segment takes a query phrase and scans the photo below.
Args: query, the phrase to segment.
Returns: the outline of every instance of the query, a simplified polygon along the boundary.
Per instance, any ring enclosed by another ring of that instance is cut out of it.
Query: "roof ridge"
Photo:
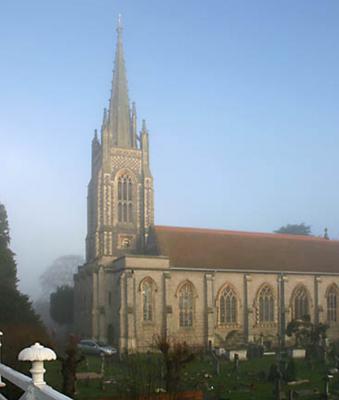
[[[176,227],[160,225],[156,225],[153,227],[157,230],[168,231],[182,231],[194,233],[211,233],[223,235],[235,235],[239,236],[260,237],[266,237],[276,239],[290,239],[312,241],[329,242],[339,242],[338,240],[329,240],[321,237],[317,237],[302,235],[281,234],[271,233],[254,232],[242,231],[226,230],[205,228],[181,227]]]

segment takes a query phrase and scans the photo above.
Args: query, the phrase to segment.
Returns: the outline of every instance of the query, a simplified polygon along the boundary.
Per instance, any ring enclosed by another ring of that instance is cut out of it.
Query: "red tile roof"
[[[339,241],[333,241],[319,238],[304,236],[259,233],[187,228],[159,226],[154,226],[150,232],[147,248],[147,254],[168,256],[172,267],[200,269],[228,269],[256,271],[315,272],[339,273]]]

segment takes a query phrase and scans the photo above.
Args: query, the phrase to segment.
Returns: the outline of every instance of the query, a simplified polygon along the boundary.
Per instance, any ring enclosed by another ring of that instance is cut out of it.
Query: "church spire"
[[[114,67],[113,79],[110,102],[108,124],[110,140],[110,146],[127,148],[136,147],[132,141],[131,126],[131,117],[128,91],[124,57],[123,52],[122,37],[121,16],[119,13],[119,19],[117,31],[118,33],[118,39],[116,49]]]

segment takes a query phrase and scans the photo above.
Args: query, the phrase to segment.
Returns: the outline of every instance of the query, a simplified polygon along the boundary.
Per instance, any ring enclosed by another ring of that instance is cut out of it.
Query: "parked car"
[[[111,356],[117,353],[117,349],[109,345],[105,345],[102,343],[98,341],[86,339],[87,340],[81,340],[79,344],[77,346],[81,353],[88,355],[109,356]]]

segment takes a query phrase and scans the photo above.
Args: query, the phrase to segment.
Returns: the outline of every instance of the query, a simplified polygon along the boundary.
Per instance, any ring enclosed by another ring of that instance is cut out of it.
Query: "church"
[[[149,134],[144,120],[138,134],[135,102],[130,105],[123,51],[121,25],[119,21],[110,104],[104,113],[100,138],[96,131],[92,144],[92,166],[88,192],[88,219],[86,243],[86,262],[74,276],[75,333],[83,338],[93,338],[114,345],[121,351],[146,351],[152,346],[157,335],[165,334],[204,348],[226,347],[228,338],[236,337],[246,345],[262,338],[271,343],[284,345],[287,340],[286,328],[289,321],[309,315],[313,323],[329,323],[328,338],[339,337],[338,301],[339,297],[339,241],[315,237],[159,226],[154,225],[154,200],[153,179],[150,167]]]

